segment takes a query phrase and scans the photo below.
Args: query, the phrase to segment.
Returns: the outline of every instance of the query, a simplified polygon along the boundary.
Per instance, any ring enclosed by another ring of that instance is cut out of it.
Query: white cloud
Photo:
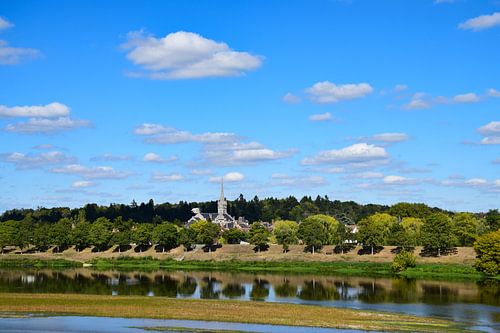
[[[246,178],[245,177],[242,173],[238,172],[231,172],[227,173],[223,176],[224,182],[239,182],[244,180]],[[210,177],[208,181],[213,182],[217,183],[221,182],[221,177]]]
[[[26,106],[20,106],[8,107],[0,104],[0,117],[36,117],[40,118],[53,117],[61,117],[68,116],[70,112],[69,107],[63,104],[56,102],[44,105]]]
[[[411,178],[403,177],[404,176],[388,175],[390,176],[386,176],[383,178],[383,182],[384,184],[393,185],[406,185],[415,183],[415,180]]]
[[[337,150],[330,150],[319,152],[316,156],[304,158],[301,162],[306,165],[315,164],[331,163],[342,164],[351,164],[375,162],[389,159],[389,155],[384,148],[365,143],[359,143]]]
[[[417,93],[412,96],[412,97],[409,103],[403,105],[404,110],[405,109],[411,110],[418,109],[426,109],[431,107],[431,103],[426,99],[426,95],[423,93]]]
[[[310,116],[309,119],[311,121],[319,122],[322,121],[330,121],[332,118],[332,114],[331,116],[330,112],[325,112],[327,113],[319,114],[315,114]]]
[[[400,92],[404,91],[408,89],[408,86],[403,84],[398,84],[394,86],[393,90],[396,92]]]
[[[300,187],[304,188],[315,187],[326,185],[326,181],[323,177],[314,175],[312,176],[290,176],[286,174],[280,173],[276,173],[271,175],[271,179],[270,186],[291,187]]]
[[[211,163],[219,165],[231,165],[251,163],[276,160],[288,157],[296,153],[295,150],[279,151],[272,150],[257,142],[242,142],[240,137],[233,133],[215,132],[208,132],[200,134],[194,134],[187,131],[182,131],[156,124],[143,124],[136,128],[135,133],[141,135],[147,136],[145,143],[168,144],[175,144],[195,142],[202,145],[202,153],[205,160]]]
[[[194,169],[190,171],[191,174],[199,176],[204,175],[209,175],[213,174],[212,170],[208,169]]]
[[[5,40],[0,40],[0,65],[14,65],[22,62],[22,61],[36,58],[41,54],[38,50],[30,48],[25,48],[15,47],[9,46]]]
[[[349,178],[353,178],[368,179],[375,179],[384,177],[385,176],[381,173],[379,172],[375,172],[367,171],[369,172],[364,172],[352,174]]]
[[[300,102],[301,100],[299,97],[289,92],[290,93],[285,94],[282,99],[285,103],[290,104],[296,104]]]
[[[368,83],[350,84],[342,84],[338,85],[327,81],[318,82],[305,90],[309,95],[309,97],[313,102],[322,104],[335,103],[344,100],[348,100],[360,98],[370,94],[373,92],[373,88]]]
[[[496,12],[490,15],[483,15],[473,18],[469,19],[458,26],[460,29],[478,31],[491,28],[500,25],[500,12]]]
[[[4,154],[0,154],[0,161],[11,163],[15,165],[17,169],[29,169],[42,167],[48,165],[60,164],[65,163],[71,163],[75,159],[63,153],[58,151],[51,151],[38,154],[27,154],[16,152]]]
[[[144,69],[147,73],[136,73],[132,75],[144,76],[155,79],[192,79],[208,77],[221,77],[241,75],[248,71],[258,69],[262,63],[262,57],[253,55],[247,52],[240,52],[232,50],[227,44],[208,39],[195,33],[180,31],[169,34],[162,38],[156,38],[152,36],[145,36],[143,31],[128,33],[128,42],[123,45],[124,49],[129,50],[127,57],[130,61]]]
[[[116,155],[108,153],[100,155],[91,157],[90,160],[91,161],[104,161],[108,162],[117,161],[123,161],[132,160],[133,158],[132,156],[128,155]]]
[[[145,154],[143,158],[143,161],[147,162],[160,163],[167,163],[172,162],[177,160],[179,158],[176,156],[171,156],[166,159],[163,158],[159,155],[155,153],[150,152],[150,153]]]
[[[477,129],[477,130],[480,134],[484,136],[485,137],[481,140],[481,144],[489,145],[494,144],[500,144],[500,121],[493,121],[489,123]]]
[[[492,89],[488,89],[488,96],[493,97],[500,97],[500,91],[499,91],[495,89],[491,88]]]
[[[12,23],[5,19],[1,17],[0,18],[0,31],[3,30],[10,28],[14,26]]]
[[[405,133],[399,133],[396,132],[392,133],[382,133],[373,135],[370,139],[374,141],[386,143],[394,143],[407,141],[409,138],[407,134]]]
[[[72,183],[71,187],[74,188],[86,188],[96,185],[93,182],[89,181],[76,181]]]
[[[78,164],[70,164],[62,167],[57,167],[50,170],[52,173],[61,174],[72,174],[79,175],[87,179],[120,179],[129,177],[133,173],[127,172],[118,171],[111,167],[107,166],[89,167]]]
[[[51,133],[65,131],[74,129],[82,127],[90,127],[91,123],[85,120],[73,119],[69,117],[62,117],[58,118],[53,118],[49,119],[45,118],[31,118],[24,122],[20,122],[13,124],[8,124],[4,129],[9,132],[28,133]]]
[[[487,180],[482,178],[471,178],[473,179],[468,179],[464,181],[465,186],[466,185],[473,186],[483,186],[488,184]]]
[[[178,173],[165,174],[161,173],[156,173],[152,175],[151,179],[152,181],[167,182],[172,182],[184,180],[184,176]]]
[[[481,101],[480,100],[479,96],[474,93],[467,93],[465,94],[460,94],[453,97],[453,102],[458,103],[475,103],[479,101]]]

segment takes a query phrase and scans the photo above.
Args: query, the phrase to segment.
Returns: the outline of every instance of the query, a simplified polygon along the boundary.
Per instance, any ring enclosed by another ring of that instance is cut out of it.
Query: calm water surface
[[[466,323],[491,332],[500,331],[500,284],[497,280],[486,283],[437,281],[426,280],[310,275],[284,274],[249,274],[245,273],[168,271],[140,272],[100,271],[81,268],[61,271],[51,270],[0,270],[0,292],[47,293],[68,293],[114,295],[140,295],[152,297],[156,296],[184,298],[252,300],[353,308],[406,313],[411,314],[444,318]]]

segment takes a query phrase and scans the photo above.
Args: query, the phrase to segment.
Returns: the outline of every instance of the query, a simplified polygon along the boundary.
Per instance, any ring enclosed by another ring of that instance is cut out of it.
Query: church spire
[[[224,201],[225,198],[224,193],[224,188],[223,175],[221,178],[221,190],[220,199],[219,199],[221,202]]]

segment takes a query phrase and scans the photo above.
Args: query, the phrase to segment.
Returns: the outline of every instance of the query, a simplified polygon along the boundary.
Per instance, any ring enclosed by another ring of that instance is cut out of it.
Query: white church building
[[[201,212],[200,208],[193,208],[192,211],[195,215],[189,219],[186,224],[186,227],[193,223],[197,221],[204,220],[210,221],[219,225],[223,229],[239,228],[243,229],[245,228],[249,228],[248,222],[243,218],[236,219],[227,213],[227,203],[226,199],[224,195],[224,190],[223,177],[221,183],[221,191],[219,199],[217,202],[217,213],[207,213]]]

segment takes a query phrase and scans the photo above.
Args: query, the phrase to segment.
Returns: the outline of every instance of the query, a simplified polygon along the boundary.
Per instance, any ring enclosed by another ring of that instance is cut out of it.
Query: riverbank
[[[199,320],[229,322],[333,328],[411,332],[469,332],[464,326],[451,321],[425,317],[412,316],[401,314],[323,307],[317,306],[245,301],[176,299],[159,297],[154,298],[130,296],[77,295],[73,294],[2,294],[0,296],[0,313],[76,315],[110,317]]]

